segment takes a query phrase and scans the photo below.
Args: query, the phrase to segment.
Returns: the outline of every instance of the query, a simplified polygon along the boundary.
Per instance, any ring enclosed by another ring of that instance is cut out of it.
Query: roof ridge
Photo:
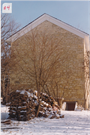
[[[11,37],[16,34],[20,31],[22,30],[34,22],[43,16],[46,15],[55,19],[73,28],[85,34],[89,35],[89,34],[71,25],[63,21],[52,16],[46,13],[44,13],[38,17],[23,27],[13,34],[8,38],[5,40],[7,40]]]

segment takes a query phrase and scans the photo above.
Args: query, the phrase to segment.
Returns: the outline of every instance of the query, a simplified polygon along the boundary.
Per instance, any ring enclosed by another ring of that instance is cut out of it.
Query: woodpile
[[[41,117],[45,117],[45,118],[49,117],[50,119],[53,118],[60,118],[61,114],[61,112],[57,107],[53,106],[53,107],[47,103],[43,101],[40,102],[40,106],[39,115],[37,116]]]
[[[11,101],[10,106],[9,112],[10,118],[13,118],[20,121],[24,121],[29,120],[35,117],[36,107],[38,104],[37,98],[33,91],[32,90],[26,91],[28,90],[21,90],[23,91],[17,90],[16,91],[11,93],[10,96]]]
[[[59,110],[60,108],[58,105],[58,104],[53,97],[50,96],[45,93],[42,93],[41,91],[40,95],[40,99],[45,102],[52,106],[53,108],[54,106],[57,107]]]
[[[49,96],[45,93],[40,93],[39,100],[37,96],[37,91],[35,91],[28,89],[30,90],[16,90],[16,91],[11,93],[10,96],[10,100],[11,100],[10,104],[9,113],[10,118],[17,119],[15,120],[22,121],[26,121],[31,119],[35,117],[37,113],[38,107],[39,106],[40,106],[39,109],[38,117],[48,117],[52,119],[53,118],[59,118],[61,117],[61,113],[59,109],[58,103],[50,96]]]
[[[59,109],[60,109],[57,102],[55,101],[53,97],[50,96],[45,93],[40,93],[40,102],[41,100],[40,105],[39,117],[43,117],[56,118],[60,118],[61,117],[61,113]]]

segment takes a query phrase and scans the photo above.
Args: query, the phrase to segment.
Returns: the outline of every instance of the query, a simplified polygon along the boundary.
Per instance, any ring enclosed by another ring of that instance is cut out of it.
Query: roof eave
[[[16,33],[6,40],[6,42],[10,43],[15,41],[17,39],[22,36],[26,33],[30,31],[32,29],[36,27],[43,22],[47,20],[48,21],[55,24],[56,25],[64,29],[65,29],[70,32],[77,35],[78,36],[82,38],[85,38],[85,36],[89,36],[89,35],[71,26],[53,17],[48,15],[49,14],[44,14],[37,19],[34,20],[36,21],[34,21],[25,27],[20,30]]]

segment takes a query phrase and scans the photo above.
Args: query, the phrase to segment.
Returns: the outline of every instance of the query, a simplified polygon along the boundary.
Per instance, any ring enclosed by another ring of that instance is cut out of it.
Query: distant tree
[[[8,87],[9,79],[9,71],[10,67],[9,66],[11,51],[11,46],[10,44],[6,42],[7,37],[8,38],[17,31],[20,25],[19,25],[12,19],[10,15],[6,14],[2,14],[1,17],[1,94],[2,96],[6,96],[9,92],[8,89],[9,91]]]

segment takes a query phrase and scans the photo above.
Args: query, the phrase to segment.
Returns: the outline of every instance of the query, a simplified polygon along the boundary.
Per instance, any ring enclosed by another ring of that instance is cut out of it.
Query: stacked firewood
[[[37,111],[38,113],[38,117],[48,117],[52,119],[53,118],[58,118],[62,117],[61,114],[58,104],[51,96],[49,96],[45,93],[40,93],[39,99],[37,96],[37,91],[34,91],[29,89],[27,90],[16,90],[16,91],[11,93],[10,96],[10,101],[11,99],[9,112],[10,118],[11,118],[15,119],[19,121],[26,121],[31,119],[35,117],[36,115],[37,117]],[[38,109],[39,107],[39,111]]]
[[[54,99],[54,98],[50,96],[45,93],[40,93],[40,102],[41,100],[40,104],[40,108],[39,115],[37,116],[42,117],[48,117],[52,119],[53,118],[60,118],[61,116],[61,110],[60,112],[58,104]]]
[[[36,93],[31,90],[25,90],[19,91],[21,90],[16,90],[16,91],[11,93],[10,96],[10,100],[11,100],[9,112],[10,118],[13,118],[20,121],[24,121],[29,120],[35,117],[35,115],[36,111],[35,111],[38,104],[37,97],[35,94]]]
[[[45,102],[52,106],[53,108],[54,106],[57,107],[59,109],[61,108],[59,107],[57,102],[56,102],[54,98],[45,93],[42,93],[41,91],[40,95],[40,99]]]

